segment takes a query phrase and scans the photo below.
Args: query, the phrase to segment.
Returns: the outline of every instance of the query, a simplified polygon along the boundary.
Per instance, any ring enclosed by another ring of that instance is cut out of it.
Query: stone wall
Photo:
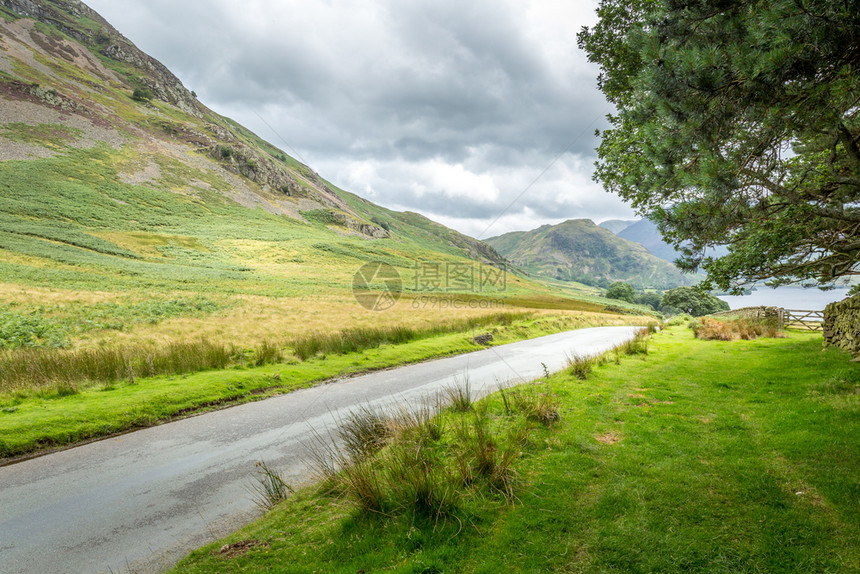
[[[860,294],[842,301],[830,304],[825,308],[823,329],[825,344],[831,346],[835,346],[856,356],[860,356]]]

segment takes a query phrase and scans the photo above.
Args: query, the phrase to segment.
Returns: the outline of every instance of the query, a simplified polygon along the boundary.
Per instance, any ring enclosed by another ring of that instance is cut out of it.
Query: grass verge
[[[597,361],[586,382],[565,371],[548,380],[562,418],[549,426],[535,425],[512,468],[517,477],[516,504],[489,495],[460,497],[455,519],[439,520],[408,514],[372,512],[347,502],[341,495],[312,487],[301,491],[260,520],[224,540],[194,552],[177,566],[176,572],[396,572],[844,572],[860,570],[860,478],[860,369],[836,350],[821,351],[820,335],[792,333],[788,338],[730,342],[697,340],[689,328],[672,328],[651,338],[646,353],[618,353],[613,360]],[[481,401],[492,424],[508,415],[514,405],[510,390]],[[226,546],[248,548],[240,553],[218,553]]]
[[[472,341],[473,331],[423,337],[400,345],[383,344],[357,352],[327,356],[317,355],[301,362],[296,359],[260,366],[247,361],[231,368],[187,374],[175,374],[150,377],[123,377],[127,363],[123,356],[109,373],[110,383],[81,385],[61,380],[36,392],[25,390],[0,392],[0,460],[152,425],[179,416],[252,400],[318,384],[329,378],[426,360],[437,357],[478,350],[483,347]],[[540,317],[485,328],[493,332],[496,345],[558,332],[578,326],[576,316]],[[119,370],[119,378],[112,377]]]

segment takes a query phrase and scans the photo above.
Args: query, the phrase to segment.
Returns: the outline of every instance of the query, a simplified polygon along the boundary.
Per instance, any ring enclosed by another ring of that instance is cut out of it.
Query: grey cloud
[[[93,0],[89,3],[144,49],[173,69],[210,107],[247,125],[275,144],[281,143],[255,115],[259,114],[324,175],[353,191],[375,190],[374,202],[459,219],[493,218],[556,157],[566,150],[580,160],[578,180],[589,182],[595,129],[604,127],[603,117],[610,109],[596,89],[595,72],[576,51],[574,34],[584,22],[571,21],[568,35],[561,34],[552,51],[544,45],[543,30],[529,31],[526,12],[534,4],[520,1],[386,0],[369,4],[345,0],[327,2],[250,0],[240,6],[230,0],[190,1],[177,4],[174,0]],[[511,213],[559,219],[578,209],[593,209],[596,217],[616,215],[621,204],[592,185],[574,186],[562,180],[550,180],[523,199]],[[496,174],[497,197],[462,194],[453,202],[449,192],[428,181],[427,162],[433,160],[468,170],[465,179]],[[343,168],[352,162],[372,162],[386,166],[365,182]],[[558,20],[581,18],[594,10],[541,0],[539,8],[559,7]]]

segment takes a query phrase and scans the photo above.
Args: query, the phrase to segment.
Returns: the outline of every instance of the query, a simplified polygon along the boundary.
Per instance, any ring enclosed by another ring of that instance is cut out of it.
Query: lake
[[[760,286],[749,295],[739,296],[717,296],[727,302],[733,310],[745,307],[760,306],[773,306],[799,310],[824,310],[825,306],[832,302],[839,301],[847,297],[848,288],[839,288],[827,291],[822,291],[816,288],[805,288],[793,286],[784,286],[776,288],[762,287]]]

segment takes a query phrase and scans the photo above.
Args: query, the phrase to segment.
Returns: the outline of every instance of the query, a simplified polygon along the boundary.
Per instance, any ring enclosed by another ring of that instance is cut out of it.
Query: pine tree
[[[826,287],[839,278],[860,273],[860,7],[860,1],[813,0],[721,1],[601,0],[598,25],[579,34],[580,45],[602,69],[598,85],[618,110],[610,118],[612,128],[603,132],[595,178],[657,222],[665,238],[682,250],[681,268],[707,270],[710,285],[737,291],[745,284],[768,279],[772,285],[806,280]],[[721,258],[705,257],[707,246],[729,246],[729,254]]]

